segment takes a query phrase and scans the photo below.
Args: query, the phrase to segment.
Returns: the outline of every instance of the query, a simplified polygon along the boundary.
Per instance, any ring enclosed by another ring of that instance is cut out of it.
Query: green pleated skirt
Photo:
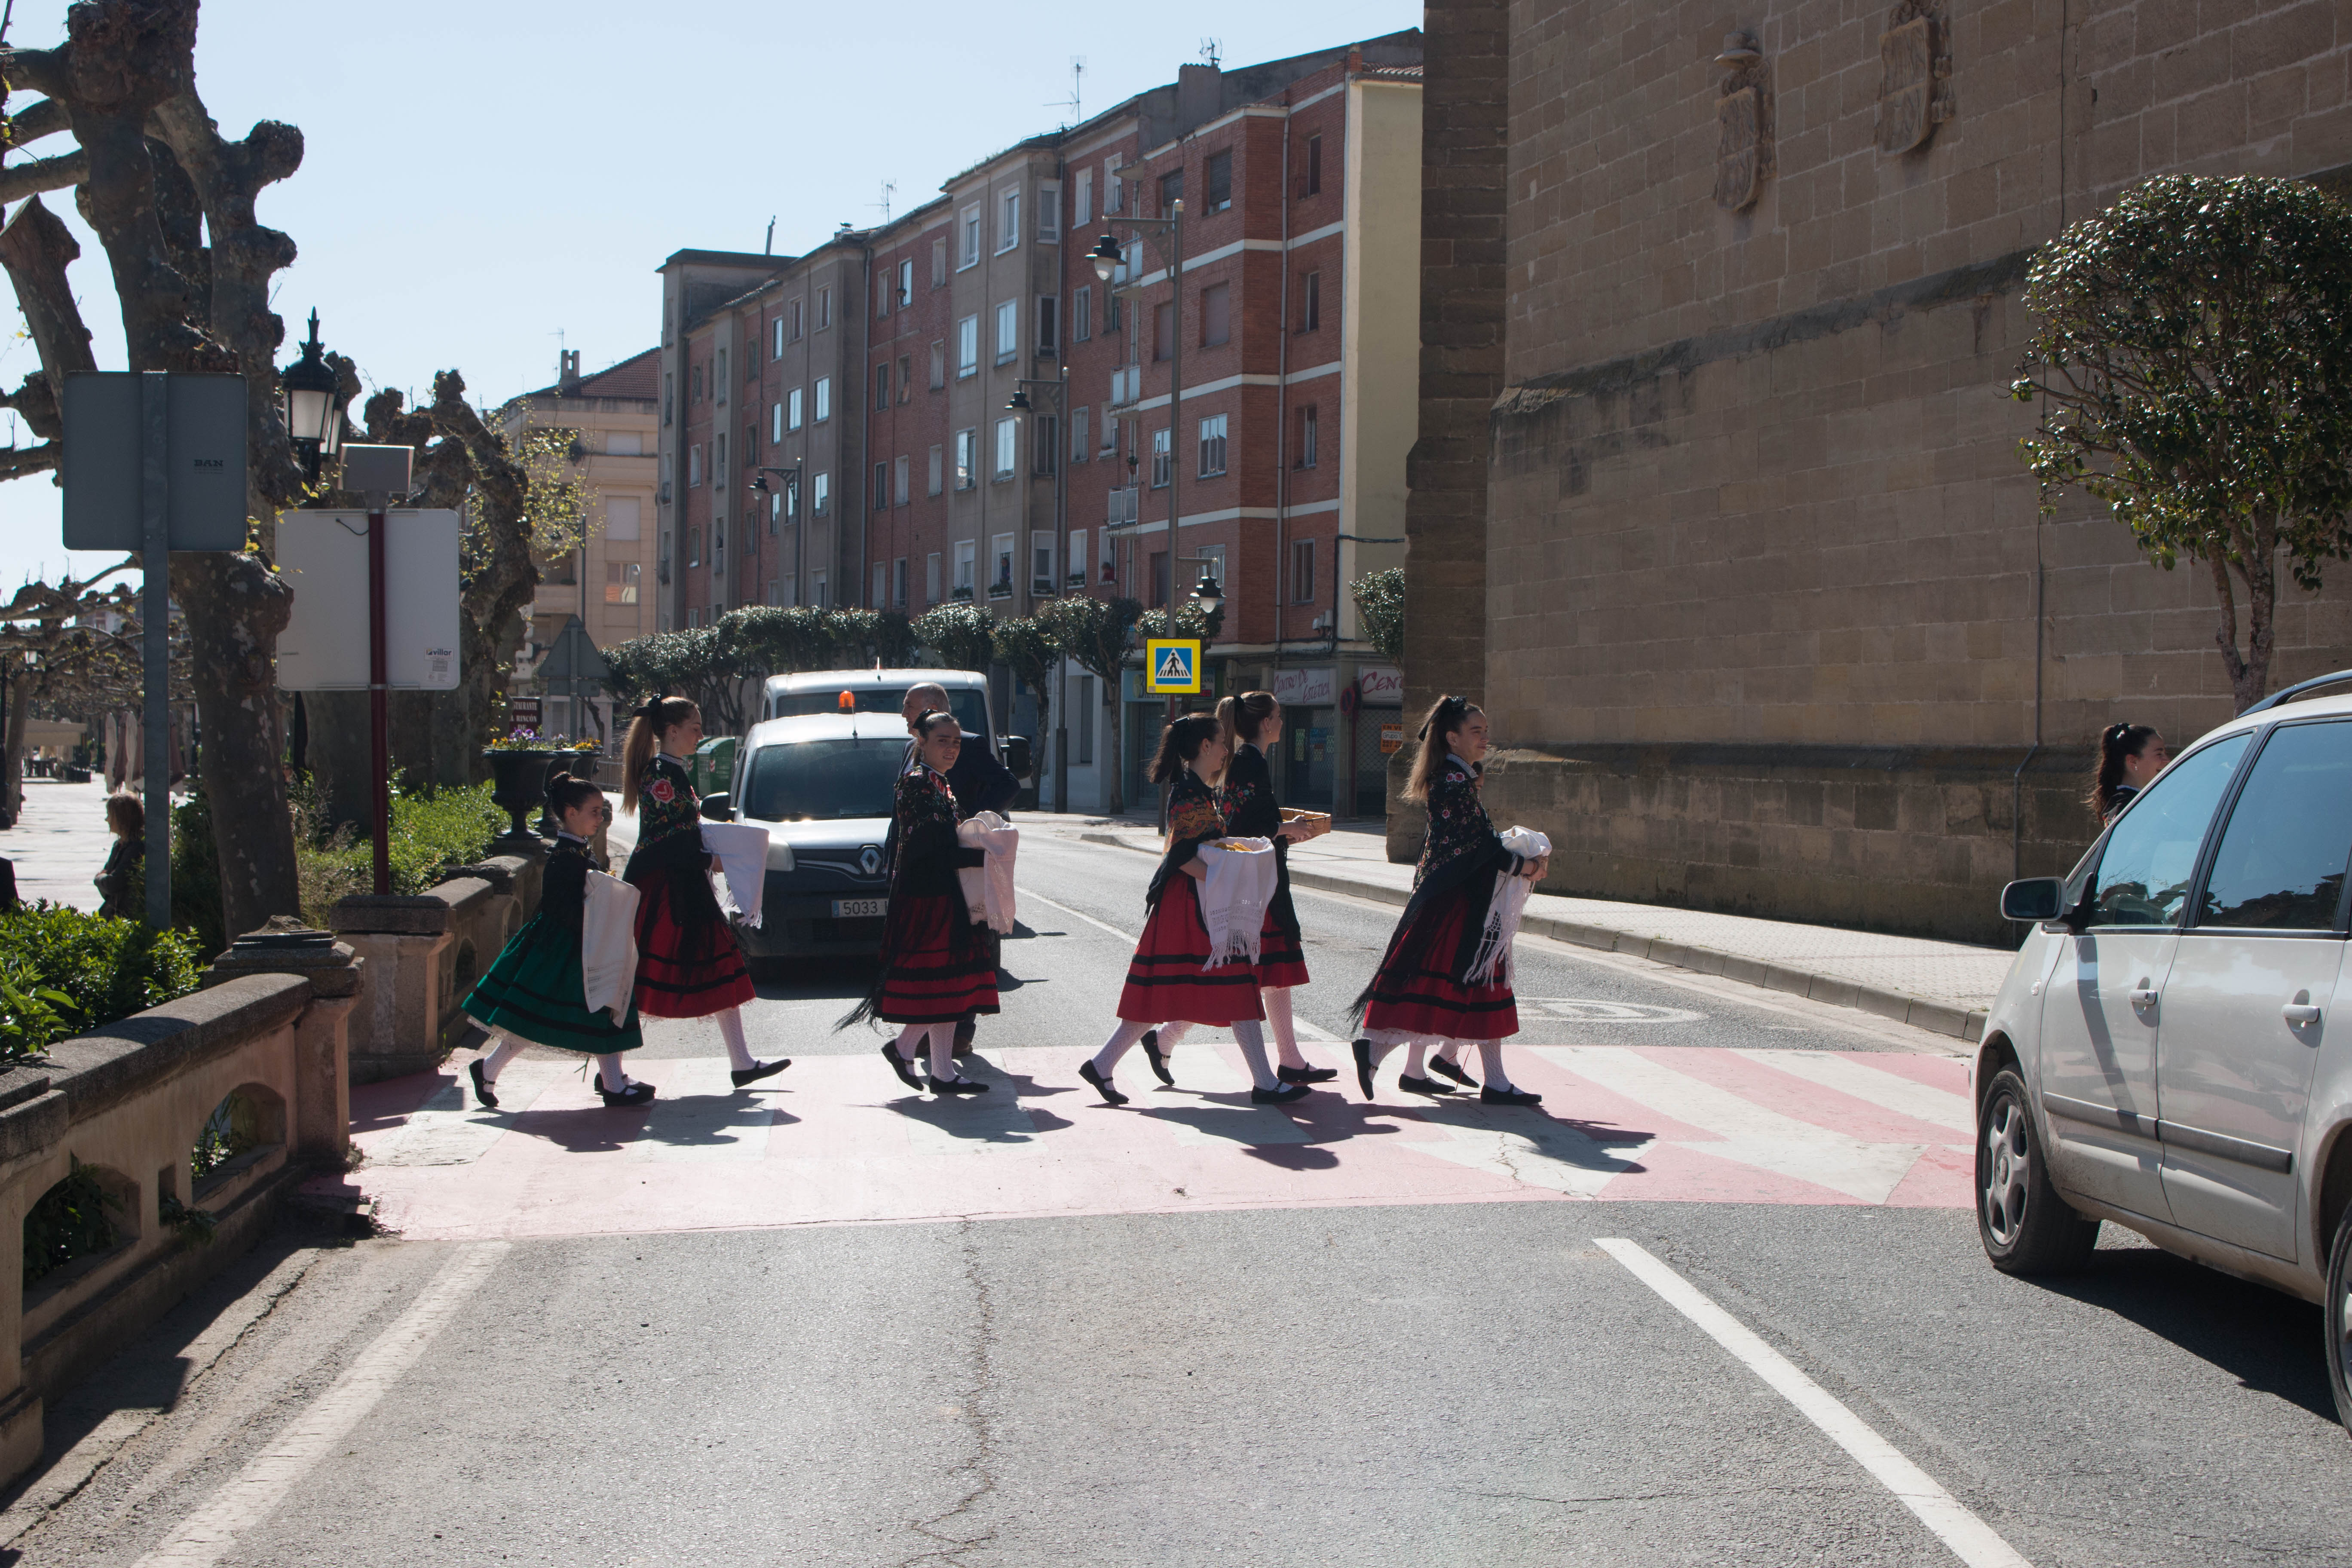
[[[615,1026],[609,1012],[589,1013],[584,1005],[584,984],[579,933],[541,915],[519,931],[467,994],[462,1010],[488,1031],[519,1037],[536,1045],[593,1055],[629,1051],[644,1044],[634,1001],[624,1024]]]

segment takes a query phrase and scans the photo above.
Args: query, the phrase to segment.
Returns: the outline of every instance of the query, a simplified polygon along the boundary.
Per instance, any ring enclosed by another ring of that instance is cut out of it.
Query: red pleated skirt
[[[751,1003],[755,991],[737,940],[723,916],[706,913],[677,897],[675,878],[662,874],[641,883],[636,931],[639,956],[634,994],[639,1012],[647,1016],[680,1018],[704,1017]]]
[[[1181,872],[1171,876],[1139,942],[1117,1009],[1122,1020],[1154,1024],[1185,1022],[1213,1026],[1264,1017],[1255,969],[1246,961],[1204,969],[1211,949],[1192,878]]]
[[[1302,986],[1309,983],[1300,939],[1279,928],[1270,906],[1262,929],[1260,957],[1255,967],[1256,983],[1261,988],[1286,988]]]
[[[1517,1032],[1515,995],[1507,984],[1465,986],[1458,978],[1467,899],[1459,893],[1441,899],[1400,928],[1371,984],[1361,1026],[1366,1033],[1387,1032],[1470,1040],[1499,1040]]]
[[[876,1016],[887,1022],[902,1025],[958,1022],[971,1013],[994,1014],[1000,1011],[992,947],[976,928],[960,951],[951,942],[956,922],[971,925],[969,908],[960,895],[918,894],[893,897],[880,963],[884,965],[883,987]]]

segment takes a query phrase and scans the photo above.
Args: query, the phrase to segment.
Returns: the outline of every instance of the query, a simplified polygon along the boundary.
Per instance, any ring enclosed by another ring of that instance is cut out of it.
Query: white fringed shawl
[[[1225,837],[1202,844],[1198,854],[1208,873],[1199,886],[1199,901],[1211,951],[1204,970],[1233,963],[1259,961],[1265,910],[1278,885],[1278,868],[1271,839],[1261,837]]]
[[[1527,878],[1507,870],[1497,872],[1479,946],[1461,979],[1465,985],[1489,984],[1498,976],[1507,987],[1515,984],[1514,942],[1534,884]],[[1528,861],[1549,854],[1552,847],[1546,834],[1517,826],[1498,836],[1504,848]]]

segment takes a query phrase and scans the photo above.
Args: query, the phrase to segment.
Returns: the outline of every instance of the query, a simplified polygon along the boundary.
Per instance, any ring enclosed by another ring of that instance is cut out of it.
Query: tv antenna
[[[1066,100],[1048,101],[1045,107],[1066,108],[1070,112],[1065,125],[1076,124],[1082,118],[1082,84],[1086,63],[1086,57],[1071,57],[1072,91]]]
[[[868,204],[879,209],[884,226],[890,222],[890,210],[895,191],[895,182],[884,181],[880,186],[880,198],[876,204]]]
[[[1202,39],[1199,52],[1203,62],[1213,68],[1220,66],[1221,40],[1212,36]]]

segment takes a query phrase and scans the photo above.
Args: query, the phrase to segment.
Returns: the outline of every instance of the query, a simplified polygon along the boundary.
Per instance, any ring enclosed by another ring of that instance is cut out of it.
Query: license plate
[[[887,911],[887,899],[867,899],[835,900],[832,904],[833,918],[843,919],[883,917]]]

